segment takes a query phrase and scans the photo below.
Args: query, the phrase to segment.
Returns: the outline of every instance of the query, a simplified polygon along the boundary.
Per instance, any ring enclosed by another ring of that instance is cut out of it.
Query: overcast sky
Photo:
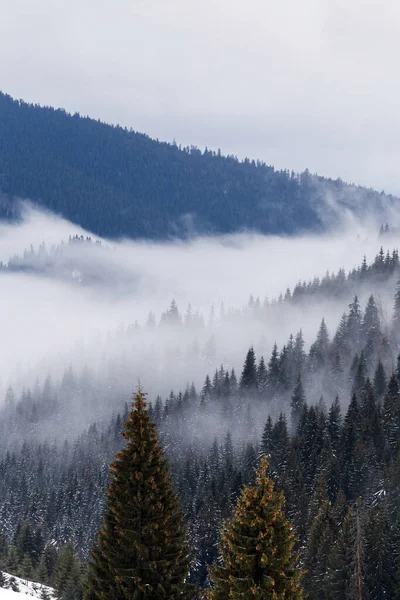
[[[18,98],[50,105],[59,106],[111,122],[123,124],[161,139],[220,149],[226,153],[259,158],[278,167],[301,170],[307,167],[314,172],[400,193],[400,79],[398,63],[400,54],[400,3],[395,0],[244,0],[65,0],[0,0],[0,89]]]

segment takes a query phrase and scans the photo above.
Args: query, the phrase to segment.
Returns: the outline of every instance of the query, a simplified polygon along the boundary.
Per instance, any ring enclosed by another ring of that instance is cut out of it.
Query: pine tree
[[[258,367],[257,368],[257,372],[258,390],[261,397],[263,397],[264,396],[267,389],[268,377],[267,369],[265,363],[264,358],[265,357],[261,356]]]
[[[349,314],[347,322],[347,335],[350,342],[356,349],[360,343],[361,324],[362,322],[360,307],[358,298],[359,297],[355,296],[352,303],[349,306]]]
[[[162,314],[160,322],[161,324],[165,324],[173,326],[173,325],[181,325],[181,317],[176,303],[174,299],[173,299],[168,310]]]
[[[85,594],[86,600],[172,600],[191,597],[191,590],[185,583],[189,566],[189,560],[182,514],[155,429],[155,425],[151,422],[146,405],[144,392],[139,388],[136,394],[122,435],[127,441],[127,445],[117,456],[111,467],[112,480],[109,487],[107,508],[102,529],[99,535],[97,548],[93,550],[90,562],[87,587]]]
[[[200,408],[203,413],[207,413],[208,405],[212,395],[213,388],[211,380],[208,374],[207,374],[201,393],[201,395]]]
[[[397,449],[400,425],[400,404],[398,380],[395,374],[393,373],[389,381],[388,388],[384,397],[383,402],[382,421],[385,438],[386,453],[388,457],[393,457]]]
[[[215,476],[211,475],[209,466],[205,463],[199,475],[197,487],[194,495],[193,510],[194,521],[191,533],[191,539],[196,551],[196,571],[197,579],[201,582],[205,581],[207,574],[207,569],[208,565],[213,563],[217,557],[217,552],[218,533],[221,522],[220,510],[218,504],[218,498],[220,491],[217,486]]]
[[[394,311],[393,318],[395,327],[397,328],[399,327],[400,319],[400,279],[397,283],[397,285],[394,297]]]
[[[82,589],[82,580],[80,564],[74,552],[74,548],[72,543],[70,540],[60,551],[58,564],[56,570],[55,581],[57,592],[57,598],[60,600],[80,600]]]
[[[329,410],[327,426],[327,430],[329,438],[330,446],[335,453],[339,447],[341,424],[342,424],[341,409],[339,399],[337,395]]]
[[[7,555],[8,553],[8,545],[7,538],[4,532],[0,532],[0,570],[5,568]]]
[[[244,391],[251,392],[257,390],[257,370],[255,354],[253,347],[251,347],[248,352],[246,358],[243,368],[240,383],[240,389]]]
[[[306,401],[304,391],[300,374],[299,373],[297,380],[291,399],[290,412],[292,431],[295,432],[303,409],[306,405]]]
[[[271,393],[275,393],[279,380],[279,360],[277,344],[275,342],[274,344],[272,352],[268,365],[267,374],[268,372],[268,383]]]
[[[222,565],[216,565],[209,570],[213,587],[208,594],[209,600],[234,600],[254,598],[256,600],[300,600],[304,596],[299,582],[301,573],[295,566],[297,558],[292,549],[295,542],[291,527],[285,517],[283,510],[284,499],[282,493],[274,491],[274,484],[267,476],[268,462],[264,456],[257,472],[256,484],[243,489],[232,519],[226,526],[222,534],[221,550],[222,554]]]
[[[349,356],[350,352],[348,341],[348,337],[347,322],[348,318],[345,312],[342,316],[335,334],[333,342],[334,342],[334,350],[335,354],[338,353],[340,357]]]
[[[21,576],[26,579],[32,579],[33,575],[33,566],[31,557],[29,555],[25,555],[20,566],[20,568]]]
[[[381,360],[379,360],[375,371],[374,378],[374,389],[376,394],[378,398],[381,398],[385,392],[386,386],[386,376],[384,368]]]
[[[8,552],[6,564],[7,566],[7,571],[13,574],[18,574],[18,569],[20,561],[20,558],[17,549],[15,545],[11,545]]]
[[[59,563],[59,559],[58,552],[54,544],[50,542],[45,548],[39,564],[38,571],[45,577],[38,579],[51,586],[55,583],[55,576],[57,567]]]
[[[368,595],[368,600],[379,600],[382,598],[393,598],[395,583],[395,568],[396,562],[395,558],[396,554],[393,542],[393,534],[385,504],[382,502],[370,509],[365,529],[365,583]]]
[[[301,373],[302,371],[306,356],[304,349],[305,342],[303,337],[302,330],[301,330],[296,334],[294,343],[293,352],[294,368],[296,373]]]
[[[342,472],[342,480],[343,490],[347,497],[355,499],[359,483],[359,473],[357,473],[358,464],[356,460],[357,456],[356,448],[360,434],[360,410],[356,395],[353,394],[345,417],[341,433],[340,448],[340,453]]]
[[[273,422],[271,416],[269,415],[266,422],[263,432],[261,443],[261,449],[262,453],[269,457],[273,448]]]
[[[373,295],[371,295],[368,300],[363,319],[362,327],[363,331],[364,341],[372,333],[379,333],[379,329],[380,327],[378,311]]]
[[[327,327],[324,319],[323,318],[317,335],[316,341],[312,345],[310,349],[310,370],[314,372],[323,367],[326,359],[329,345],[329,337]]]
[[[357,394],[365,384],[365,378],[367,371],[367,365],[366,367],[364,352],[362,351],[359,358],[357,353],[354,358],[352,366],[351,371],[354,376],[354,379],[352,389],[352,394]]]
[[[359,502],[354,506],[349,509],[344,520],[341,530],[336,543],[332,550],[330,561],[330,577],[327,583],[328,592],[327,594],[328,598],[339,598],[345,600],[362,600],[366,598],[365,589],[365,574],[364,543],[363,532],[361,524]]]
[[[326,575],[328,568],[330,553],[335,540],[335,524],[332,515],[332,508],[329,500],[323,501],[317,514],[312,521],[307,541],[306,547],[304,564],[306,572],[304,580],[304,584],[310,600],[317,600],[327,597],[327,586]]]

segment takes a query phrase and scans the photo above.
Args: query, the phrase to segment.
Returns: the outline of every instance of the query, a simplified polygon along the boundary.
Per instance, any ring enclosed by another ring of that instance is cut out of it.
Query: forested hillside
[[[233,327],[250,316],[262,322],[271,311],[279,320],[286,307],[332,295],[349,305],[334,330],[329,331],[324,319],[307,350],[302,332],[296,330],[282,346],[275,345],[263,357],[257,348],[244,349],[239,370],[228,364],[214,346],[214,355],[196,352],[196,361],[204,363],[204,384],[197,390],[188,377],[181,390],[175,389],[165,398],[151,398],[150,415],[156,424],[187,519],[191,549],[195,559],[190,570],[190,581],[208,587],[208,567],[217,560],[221,526],[229,518],[244,484],[254,483],[254,469],[262,453],[269,458],[269,473],[286,498],[286,515],[295,528],[299,565],[307,570],[303,584],[311,600],[351,598],[356,582],[369,599],[396,598],[400,588],[397,558],[400,549],[399,502],[400,363],[397,359],[400,339],[400,286],[392,283],[399,277],[399,253],[381,251],[370,265],[364,260],[358,269],[298,286],[279,301],[262,305],[254,299],[242,313],[219,316]],[[122,368],[106,358],[102,365],[102,377],[85,368],[77,372],[68,367],[61,381],[47,379],[17,393],[9,387],[1,413],[0,428],[0,568],[17,575],[36,578],[50,585],[57,585],[57,575],[67,555],[74,600],[80,598],[79,559],[85,565],[105,508],[105,493],[108,483],[108,464],[124,444],[120,436],[128,411],[128,395],[123,388]],[[168,329],[177,336],[180,330],[199,332],[212,326],[192,314],[182,320],[174,302],[156,324],[154,317],[144,327],[152,331]],[[391,293],[391,313],[388,319],[371,291]],[[154,346],[149,346],[146,358],[156,373],[158,360]],[[120,334],[132,340],[140,330],[138,325]],[[124,368],[132,375],[131,364],[125,355]],[[207,365],[216,365],[221,357],[223,364],[210,372]],[[361,304],[357,296],[360,292],[367,299]],[[356,294],[348,304],[347,294]]]
[[[384,213],[396,199],[373,191],[310,175],[307,171],[299,175],[288,171],[277,171],[271,166],[252,160],[239,161],[234,157],[192,147],[184,148],[153,140],[143,134],[51,108],[27,104],[0,93],[0,217],[13,218],[19,213],[16,198],[27,198],[41,206],[55,212],[97,234],[108,237],[143,237],[155,239],[173,236],[183,237],[195,233],[226,233],[249,229],[267,233],[292,233],[304,230],[315,230],[334,225],[338,218],[333,206],[349,207],[360,216],[367,212]]]
[[[140,262],[152,245],[100,241],[88,235],[71,235],[68,240],[23,245],[17,243],[0,264],[0,283],[23,296],[22,311],[32,302],[34,315],[49,314],[43,323],[56,331],[53,340],[68,333],[62,326],[64,298],[68,312],[81,313],[82,336],[70,346],[48,344],[44,355],[41,342],[49,333],[39,328],[32,358],[25,327],[12,330],[23,346],[20,363],[13,368],[6,362],[14,340],[8,335],[1,382],[4,404],[0,406],[0,586],[15,586],[13,579],[2,580],[1,571],[56,587],[59,600],[83,600],[89,557],[96,555],[96,540],[107,506],[106,490],[111,488],[109,464],[128,447],[120,435],[130,418],[129,401],[138,378],[147,383],[149,414],[156,427],[181,507],[191,560],[178,568],[189,575],[183,586],[190,600],[193,585],[200,591],[196,598],[217,594],[221,546],[227,521],[240,513],[238,528],[245,527],[240,510],[261,491],[254,488],[256,467],[267,491],[266,476],[274,481],[279,517],[291,533],[296,578],[305,570],[301,585],[311,600],[352,598],[355,589],[370,600],[398,597],[400,580],[397,558],[400,548],[399,478],[400,384],[400,265],[395,224],[383,225],[377,243],[377,226],[363,239],[350,230],[352,252],[359,252],[359,266],[351,260],[329,272],[321,259],[321,272],[303,281],[295,268],[290,287],[283,286],[274,298],[257,294],[272,289],[262,261],[275,260],[281,269],[287,260],[297,263],[296,240],[291,237],[278,260],[276,239],[253,255],[262,269],[262,286],[251,296],[252,279],[247,280],[249,299],[244,305],[211,305],[213,289],[199,310],[195,305],[199,293],[193,290],[193,302],[179,307],[176,301],[153,307],[161,279],[144,277]],[[154,244],[165,256],[168,246],[180,246],[194,274],[188,285],[191,293],[199,272],[189,251],[193,243]],[[306,176],[299,177],[269,171],[272,178],[276,175],[296,186],[341,186]],[[232,289],[241,284],[237,240],[221,264],[232,262]],[[267,168],[207,154],[205,160],[259,173]],[[140,138],[190,162],[205,156]],[[161,261],[169,279],[180,267],[176,254]],[[90,312],[98,312],[95,332],[84,338],[83,331]],[[110,308],[121,316],[120,325],[108,330],[107,313]],[[52,118],[75,119],[78,125],[93,122],[48,109]],[[94,123],[105,131],[136,139],[136,134]],[[53,288],[59,290],[56,315],[50,316]],[[268,471],[260,469],[260,456],[268,458]],[[17,107],[42,114],[42,108]],[[370,200],[388,200],[371,192]],[[133,451],[139,466],[134,479],[144,464]],[[371,259],[380,242],[386,245]],[[139,302],[146,308],[138,318]],[[321,242],[317,251],[326,252]]]

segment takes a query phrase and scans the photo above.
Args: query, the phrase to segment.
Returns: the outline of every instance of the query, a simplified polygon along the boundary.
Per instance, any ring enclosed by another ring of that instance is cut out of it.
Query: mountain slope
[[[302,230],[316,230],[322,227],[320,212],[327,194],[337,202],[353,203],[357,213],[370,209],[381,211],[387,204],[395,201],[392,197],[346,184],[304,174],[298,175],[284,171],[276,172],[273,167],[247,160],[240,162],[234,158],[194,148],[181,149],[174,145],[155,141],[145,135],[51,108],[27,104],[0,93],[0,218],[13,218],[17,211],[16,197],[28,198],[97,234],[109,237],[144,237],[156,239],[205,232],[224,233],[247,229],[268,233],[292,233]]]
[[[36,583],[28,580],[13,576],[3,572],[7,582],[7,589],[0,587],[0,600],[18,600],[18,598],[32,598],[37,599],[48,598],[49,600],[54,597],[54,589],[40,583]],[[15,592],[12,588],[11,581],[13,581]]]

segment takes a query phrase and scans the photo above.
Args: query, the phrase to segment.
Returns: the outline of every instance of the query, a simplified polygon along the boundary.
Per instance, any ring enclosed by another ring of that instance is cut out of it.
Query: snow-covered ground
[[[19,591],[15,592],[8,588],[6,589],[0,587],[0,600],[18,600],[18,596],[26,598],[28,597],[41,600],[44,597],[43,594],[44,589],[48,592],[50,598],[54,599],[54,590],[51,588],[44,585],[16,577],[14,577],[16,583],[18,587]],[[12,576],[4,572],[8,582]]]

